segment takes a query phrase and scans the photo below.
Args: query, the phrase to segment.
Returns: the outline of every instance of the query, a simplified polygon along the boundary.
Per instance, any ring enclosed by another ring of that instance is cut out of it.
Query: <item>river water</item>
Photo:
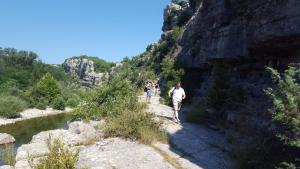
[[[71,119],[71,116],[67,114],[60,114],[56,115],[53,115],[44,117],[40,117],[32,119],[17,122],[13,124],[9,124],[4,126],[0,126],[0,133],[7,133],[13,135],[16,140],[14,147],[16,149],[22,145],[22,144],[26,144],[30,142],[32,138],[32,136],[37,134],[43,131],[58,129],[67,128],[67,126]],[[4,164],[3,163],[0,159],[0,166]]]

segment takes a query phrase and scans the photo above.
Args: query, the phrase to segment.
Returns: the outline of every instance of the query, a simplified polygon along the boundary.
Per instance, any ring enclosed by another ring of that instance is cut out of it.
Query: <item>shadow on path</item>
[[[173,111],[171,107],[165,105],[159,104],[159,97],[154,97],[149,105],[148,111],[156,114],[158,119],[162,120],[162,124],[168,133],[170,137],[170,145],[166,145],[158,143],[156,146],[170,155],[176,158],[182,167],[183,168],[194,169],[198,168],[207,169],[232,169],[236,168],[234,159],[230,157],[229,153],[231,146],[227,141],[225,135],[219,131],[213,130],[201,125],[193,124],[184,122],[184,116],[187,110],[183,109],[180,113],[180,119],[182,123],[178,124],[173,121]]]

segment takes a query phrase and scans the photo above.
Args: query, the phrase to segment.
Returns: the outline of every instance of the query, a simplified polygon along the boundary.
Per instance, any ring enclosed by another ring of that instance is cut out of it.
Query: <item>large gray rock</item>
[[[184,25],[187,20],[192,16],[192,12],[189,7],[189,4],[186,2],[184,1],[180,4],[172,3],[167,6],[164,11],[164,22],[162,30],[164,31],[168,31],[172,29],[175,26],[179,26]]]
[[[251,58],[258,59],[267,60],[274,57],[285,58],[299,56],[300,46],[300,19],[299,15],[300,1],[296,0],[275,0],[273,1],[267,0],[193,0],[193,6],[197,8],[192,18],[185,27],[184,33],[180,42],[182,49],[178,57],[187,67],[196,68],[201,68],[202,65],[217,60],[227,60]]]
[[[99,73],[95,72],[94,63],[93,61],[86,58],[72,58],[66,60],[63,65],[64,69],[66,72],[83,80],[83,86],[98,86],[105,82],[108,77],[108,73]]]
[[[5,165],[4,166],[0,166],[0,169],[14,169],[14,167],[13,166]]]
[[[82,148],[80,153],[79,160],[77,164],[77,168],[104,169],[112,169],[116,168],[121,169],[131,169],[135,168],[150,169],[156,168],[163,169],[170,169],[175,168],[163,159],[164,158],[152,148],[138,143],[117,138],[113,138],[111,139],[107,139],[96,143],[96,144]]]
[[[13,143],[15,142],[15,138],[12,136],[8,134],[4,133],[0,133],[0,145],[8,144]]]

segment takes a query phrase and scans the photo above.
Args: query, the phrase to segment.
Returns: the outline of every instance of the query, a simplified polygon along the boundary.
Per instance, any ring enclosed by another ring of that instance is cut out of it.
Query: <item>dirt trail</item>
[[[229,152],[231,145],[227,141],[225,135],[219,131],[212,130],[204,126],[184,122],[184,119],[181,119],[182,123],[178,124],[172,121],[172,117],[173,111],[171,107],[165,105],[159,104],[159,97],[153,97],[150,104],[149,103],[148,112],[154,113],[158,119],[162,120],[163,126],[166,130],[170,136],[170,145],[163,144],[159,143],[154,146],[161,150],[170,158],[177,161],[180,165],[178,168],[197,169],[195,168],[212,169],[231,169],[236,168],[235,160],[230,157]],[[142,96],[141,99],[145,99]]]

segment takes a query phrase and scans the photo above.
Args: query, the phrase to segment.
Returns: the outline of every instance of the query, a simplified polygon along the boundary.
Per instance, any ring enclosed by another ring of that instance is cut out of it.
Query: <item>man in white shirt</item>
[[[182,101],[182,100],[186,98],[186,95],[184,90],[181,86],[181,84],[179,81],[176,85],[176,87],[173,87],[168,93],[169,97],[173,96],[172,97],[172,99],[174,110],[174,119],[179,123],[180,121],[178,115],[178,113],[181,107]]]

